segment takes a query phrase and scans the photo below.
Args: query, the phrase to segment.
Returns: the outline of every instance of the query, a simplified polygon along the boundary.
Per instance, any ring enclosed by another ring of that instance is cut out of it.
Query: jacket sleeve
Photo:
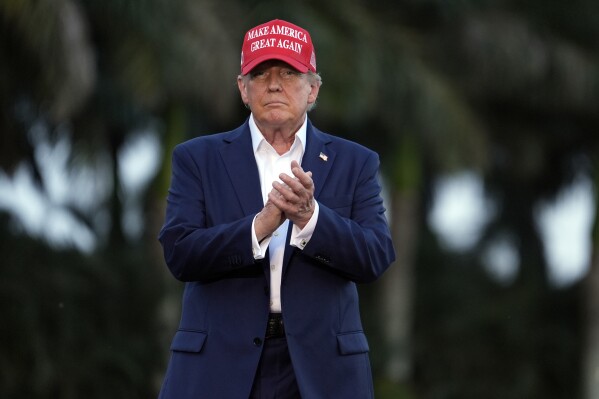
[[[350,210],[347,217],[321,203],[318,222],[311,239],[302,252],[302,256],[308,256],[316,263],[348,278],[356,282],[370,282],[379,278],[395,259],[395,255],[381,195],[381,187],[378,181],[379,157],[373,151],[366,159],[357,179],[354,191],[351,196]]]
[[[254,215],[233,214],[229,222],[212,225],[207,215],[205,191],[209,185],[202,178],[199,167],[186,145],[178,145],[173,152],[171,184],[168,192],[165,222],[159,234],[159,240],[162,244],[165,260],[172,274],[181,281],[207,281],[221,278],[239,276],[248,276],[262,274],[261,262],[255,260],[252,254],[251,235],[251,226]],[[228,206],[225,202],[221,206]]]

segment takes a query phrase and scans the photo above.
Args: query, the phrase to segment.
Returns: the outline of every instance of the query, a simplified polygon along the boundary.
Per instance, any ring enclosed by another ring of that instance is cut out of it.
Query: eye
[[[282,78],[286,79],[290,79],[295,77],[299,75],[300,74],[296,71],[291,69],[282,69],[280,73]]]
[[[250,73],[252,79],[262,80],[266,78],[267,77],[267,73],[263,70],[255,70],[251,72]]]

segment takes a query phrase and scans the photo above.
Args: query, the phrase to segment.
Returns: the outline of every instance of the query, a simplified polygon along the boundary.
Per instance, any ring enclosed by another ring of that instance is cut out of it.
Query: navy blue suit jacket
[[[173,153],[172,178],[167,201],[166,220],[159,236],[167,265],[176,278],[186,283],[180,324],[171,345],[171,356],[160,397],[166,399],[243,399],[248,398],[260,356],[269,312],[269,257],[256,261],[252,255],[251,228],[253,218],[263,207],[259,176],[251,143],[251,136],[247,122],[231,132],[198,137],[177,146]],[[372,379],[368,355],[369,347],[361,324],[356,283],[370,282],[378,278],[394,260],[395,256],[385,214],[378,177],[379,159],[376,153],[357,144],[319,131],[308,121],[306,147],[302,162],[303,169],[311,172],[320,209],[318,221],[312,237],[303,250],[287,245],[285,250],[281,294],[281,301],[289,349],[302,397],[309,399],[330,398],[373,398]]]

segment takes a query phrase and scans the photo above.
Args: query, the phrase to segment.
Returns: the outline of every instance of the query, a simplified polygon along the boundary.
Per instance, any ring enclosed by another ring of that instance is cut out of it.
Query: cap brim
[[[290,57],[284,55],[274,54],[269,54],[257,57],[253,60],[244,66],[241,71],[242,75],[246,75],[247,74],[258,65],[263,62],[274,59],[282,61],[288,64],[299,72],[304,73],[308,72],[309,68],[303,64],[296,60]]]

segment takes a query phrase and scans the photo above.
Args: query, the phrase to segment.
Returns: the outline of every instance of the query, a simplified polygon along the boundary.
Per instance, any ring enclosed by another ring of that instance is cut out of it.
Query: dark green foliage
[[[0,398],[62,398],[66,399],[93,398],[149,398],[155,395],[164,360],[161,325],[157,312],[163,289],[156,263],[140,250],[132,249],[90,257],[72,251],[51,249],[45,244],[23,236],[17,237],[7,231],[7,218],[3,217],[0,235],[0,250],[3,255],[0,265],[0,313],[2,317],[0,334]]]
[[[576,286],[563,290],[547,291],[542,298],[527,287],[515,285],[505,286],[490,278],[473,257],[452,255],[426,244],[422,246],[419,273],[422,283],[417,285],[416,292],[414,357],[415,361],[414,381],[421,398],[471,399],[542,398],[578,398],[581,366],[578,360],[582,335],[580,305]]]

